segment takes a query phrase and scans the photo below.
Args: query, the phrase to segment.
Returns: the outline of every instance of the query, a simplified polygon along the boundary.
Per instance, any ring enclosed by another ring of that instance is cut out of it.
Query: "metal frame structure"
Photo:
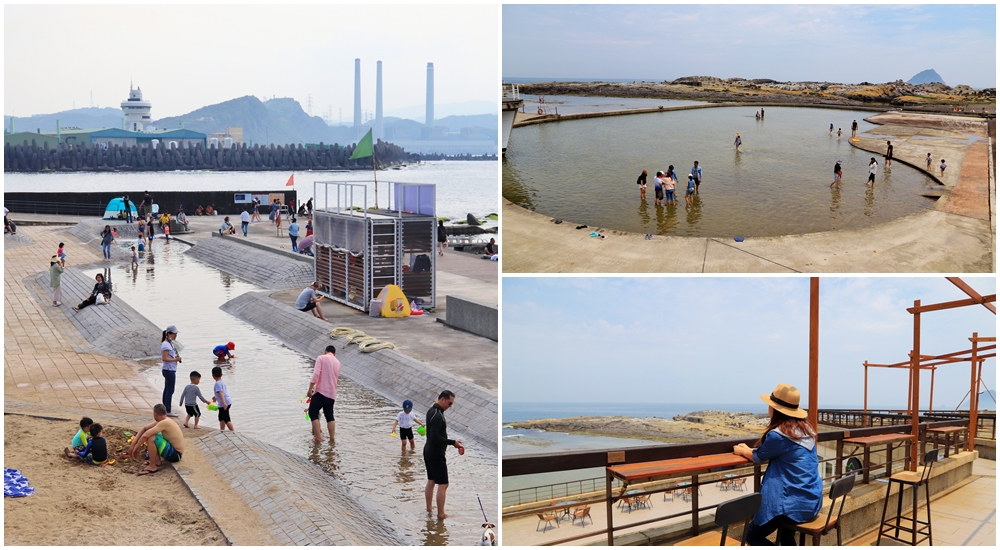
[[[363,311],[368,311],[370,303],[385,286],[392,284],[399,286],[408,298],[420,298],[430,307],[434,307],[436,300],[436,258],[437,222],[435,214],[435,186],[431,184],[389,182],[389,203],[395,209],[378,209],[368,205],[368,181],[316,181],[313,195],[317,200],[314,216],[316,260],[314,266],[315,279],[320,283],[319,292],[333,300]],[[420,272],[413,271],[405,261],[408,254],[414,262],[420,261]],[[416,211],[403,209],[409,201],[416,205]],[[429,278],[416,276],[425,271],[429,273]],[[330,196],[331,187],[335,194],[333,202]]]

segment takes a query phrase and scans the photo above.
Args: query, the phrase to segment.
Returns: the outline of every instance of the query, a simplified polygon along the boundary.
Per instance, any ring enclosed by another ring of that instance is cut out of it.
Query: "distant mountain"
[[[934,69],[929,69],[920,72],[906,82],[912,85],[915,85],[938,82],[939,83],[945,84],[944,80],[941,77]]]
[[[454,115],[434,120],[434,126],[446,127],[451,131],[455,132],[460,131],[464,128],[477,127],[491,130],[496,133],[498,126],[498,114],[479,114],[475,115]]]
[[[471,100],[463,102],[435,104],[435,111],[434,115],[436,119],[442,118],[454,115],[473,115],[485,113],[498,115],[498,102],[492,102],[477,100]],[[426,110],[425,105],[415,105],[386,110],[384,115],[410,119],[423,123],[425,118]]]
[[[122,128],[123,111],[119,108],[104,107],[106,108],[82,108],[50,114],[41,114],[28,117],[13,117],[15,132],[27,131],[34,132],[41,130],[42,132],[55,131],[57,119],[61,128],[74,127],[85,129]],[[10,116],[5,116],[4,129],[10,129]]]

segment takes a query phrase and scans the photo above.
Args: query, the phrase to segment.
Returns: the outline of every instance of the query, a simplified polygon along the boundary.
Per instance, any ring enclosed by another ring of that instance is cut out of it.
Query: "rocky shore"
[[[759,435],[768,424],[767,414],[737,413],[715,410],[705,410],[675,416],[671,419],[659,418],[640,418],[620,416],[581,417],[533,420],[508,424],[511,428],[524,429],[537,429],[556,432],[653,440],[671,443],[684,443],[743,437],[754,437]]]
[[[876,105],[911,106],[942,106],[980,104],[991,104],[989,109],[995,112],[996,88],[977,90],[962,84],[952,87],[939,83],[912,85],[901,80],[879,84],[868,83],[848,84],[829,82],[779,82],[769,79],[722,78],[707,76],[691,76],[663,82],[550,82],[519,85],[521,95],[567,95],[634,98],[655,98],[720,102],[776,103],[799,104],[823,104],[849,106]]]

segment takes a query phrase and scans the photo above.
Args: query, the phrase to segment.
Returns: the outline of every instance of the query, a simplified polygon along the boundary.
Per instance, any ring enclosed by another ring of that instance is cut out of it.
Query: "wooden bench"
[[[880,445],[886,445],[886,477],[891,475],[893,444],[902,441],[908,441],[913,439],[912,434],[885,434],[879,435],[851,438],[846,438],[842,440],[843,444],[849,444],[863,447],[863,483],[869,483],[871,466],[870,461],[870,447]],[[907,445],[904,452],[906,460],[909,460],[910,449],[909,445]]]

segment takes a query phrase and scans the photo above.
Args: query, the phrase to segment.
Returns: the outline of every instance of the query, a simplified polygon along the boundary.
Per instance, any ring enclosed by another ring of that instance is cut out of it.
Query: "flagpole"
[[[373,143],[372,147],[373,169],[373,174],[375,185],[375,208],[378,209],[378,186],[377,181],[376,162],[375,147]]]

